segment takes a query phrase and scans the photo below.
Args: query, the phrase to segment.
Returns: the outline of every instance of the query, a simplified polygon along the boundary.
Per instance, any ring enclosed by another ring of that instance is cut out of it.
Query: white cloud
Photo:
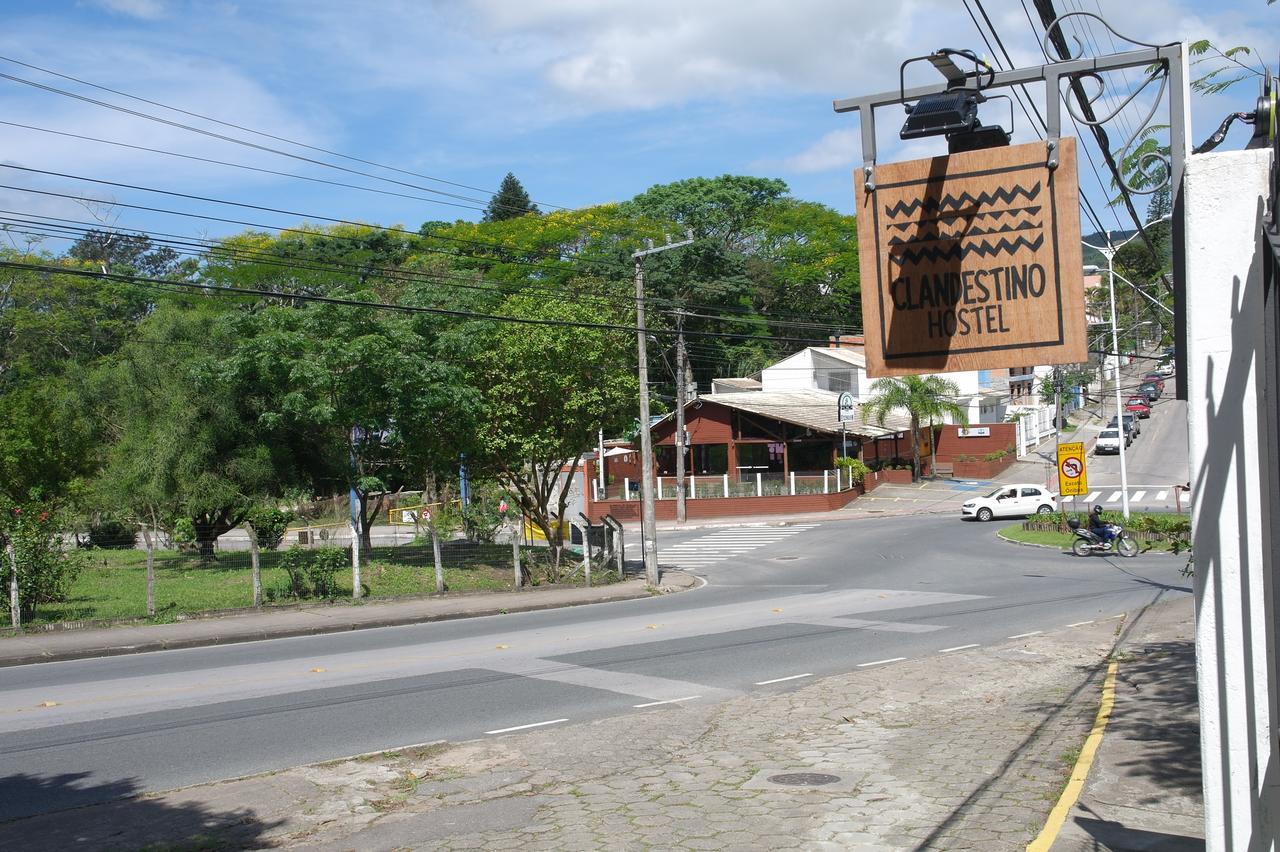
[[[163,0],[91,0],[91,4],[114,13],[146,20],[157,20],[166,16],[168,10]]]
[[[808,173],[826,171],[838,168],[846,168],[852,166],[860,150],[859,131],[851,129],[828,132],[816,142],[804,150],[781,161],[780,167],[789,172]]]

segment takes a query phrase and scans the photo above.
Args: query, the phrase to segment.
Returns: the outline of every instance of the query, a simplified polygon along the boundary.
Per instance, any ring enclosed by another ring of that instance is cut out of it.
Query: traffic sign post
[[[1059,444],[1057,452],[1057,460],[1059,479],[1059,497],[1080,496],[1088,493],[1087,474],[1084,446],[1082,442]]]

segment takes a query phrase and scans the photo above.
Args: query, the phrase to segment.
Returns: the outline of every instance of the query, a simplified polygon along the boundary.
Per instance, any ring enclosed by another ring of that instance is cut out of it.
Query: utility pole
[[[1130,517],[1129,495],[1127,482],[1126,447],[1127,436],[1125,432],[1121,396],[1121,359],[1118,341],[1115,290],[1114,257],[1117,249],[1111,243],[1110,231],[1106,231],[1107,248],[1102,250],[1107,260],[1109,296],[1110,302],[1112,346],[1116,361],[1116,367],[1114,377],[1114,389],[1117,422],[1123,517],[1127,523]]]
[[[649,255],[691,244],[693,239],[691,230],[686,240],[676,243],[669,242],[656,248],[652,240],[646,240],[647,248],[633,253],[635,265],[636,316],[638,353],[641,461],[642,465],[641,486],[642,510],[642,552],[647,584],[656,587],[659,581],[657,560],[652,438],[650,428],[649,397],[643,259]]]
[[[1064,424],[1061,407],[1061,394],[1062,388],[1060,368],[1056,364],[1053,368],[1053,381],[1055,404],[1054,412],[1055,422],[1055,429],[1054,482],[1057,487],[1053,490],[1060,492],[1060,474],[1058,470],[1059,449],[1062,429]]]
[[[685,408],[687,400],[686,380],[687,376],[687,353],[685,345],[683,328],[684,314],[683,310],[676,310],[677,333],[676,356],[677,404],[674,443],[676,455],[676,520],[680,523],[686,522],[686,469]]]

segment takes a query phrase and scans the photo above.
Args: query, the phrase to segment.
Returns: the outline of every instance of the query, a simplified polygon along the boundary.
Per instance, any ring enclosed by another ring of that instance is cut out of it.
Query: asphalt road
[[[708,581],[700,590],[650,599],[351,633],[0,669],[0,820],[59,810],[141,791],[158,790],[434,740],[501,736],[507,729],[615,717],[622,736],[654,702],[719,700],[743,692],[786,690],[808,679],[962,648],[1135,611],[1156,597],[1189,594],[1177,557],[1146,555],[1130,559],[1086,558],[999,542],[994,534],[1001,524],[967,523],[949,516],[917,516],[833,522],[784,528],[745,528],[664,535],[660,542],[664,565],[682,563]]]

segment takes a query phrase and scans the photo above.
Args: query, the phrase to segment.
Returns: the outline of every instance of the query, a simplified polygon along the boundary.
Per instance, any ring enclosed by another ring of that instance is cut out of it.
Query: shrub
[[[273,551],[279,547],[287,531],[288,525],[293,521],[295,516],[293,512],[270,507],[261,507],[250,512],[248,519],[254,531],[260,549]]]
[[[117,519],[106,517],[99,519],[89,527],[88,536],[88,544],[90,548],[107,549],[132,549],[135,545],[135,531],[133,526]]]
[[[88,554],[66,549],[60,529],[59,521],[51,509],[37,505],[24,508],[8,506],[0,518],[0,532],[12,543],[17,564],[21,621],[31,620],[40,604],[66,601],[71,585],[88,562]],[[12,568],[8,559],[4,558],[0,570],[0,579],[5,590],[10,586]]]
[[[968,463],[977,461],[977,457],[969,454],[960,454],[955,457],[955,462]]]
[[[867,474],[872,472],[871,468],[858,458],[852,457],[845,457],[837,460],[836,464],[840,468],[847,474],[851,482],[859,484],[863,482]]]
[[[337,593],[336,574],[346,565],[347,553],[344,549],[328,547],[312,550],[294,545],[285,552],[280,561],[280,567],[285,571],[288,578],[288,585],[284,592],[286,596],[299,599],[312,598],[334,598]]]

